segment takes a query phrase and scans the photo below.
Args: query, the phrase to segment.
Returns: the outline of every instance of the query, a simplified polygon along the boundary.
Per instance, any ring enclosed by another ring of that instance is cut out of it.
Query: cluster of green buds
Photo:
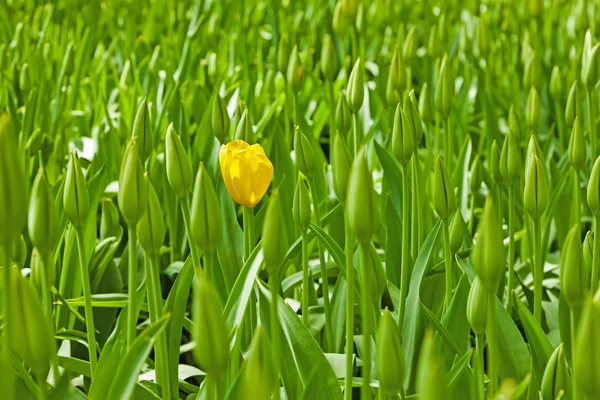
[[[568,370],[563,344],[560,344],[554,351],[549,359],[543,374],[541,385],[541,396],[543,400],[552,400],[560,397],[566,394],[570,390],[571,380]]]

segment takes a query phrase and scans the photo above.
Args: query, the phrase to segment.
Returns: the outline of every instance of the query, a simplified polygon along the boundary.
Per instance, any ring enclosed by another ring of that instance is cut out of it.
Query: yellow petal
[[[233,187],[231,178],[230,169],[231,160],[234,154],[226,145],[222,145],[220,151],[219,158],[221,170],[224,182],[228,191],[230,195],[235,201],[239,203],[237,196]]]
[[[265,193],[270,185],[273,174],[273,166],[269,159],[263,154],[258,154],[254,159],[252,171],[252,186],[253,202],[258,203]]]
[[[237,198],[236,200],[238,203],[251,208],[255,206],[256,204],[251,197],[251,186],[252,174],[251,165],[247,160],[245,151],[240,151],[235,154],[231,161],[230,171],[232,184],[234,190]]]

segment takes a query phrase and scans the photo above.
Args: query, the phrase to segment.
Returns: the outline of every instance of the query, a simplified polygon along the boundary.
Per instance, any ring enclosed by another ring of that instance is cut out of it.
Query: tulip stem
[[[574,223],[571,225],[576,225],[579,227],[581,224],[581,209],[580,190],[580,186],[579,175],[576,169],[573,169],[573,177],[574,175],[573,188],[574,193],[573,200],[574,205],[573,209],[574,213],[573,217]],[[578,227],[578,231],[580,230]]]
[[[243,209],[244,239],[244,259],[247,260],[252,252],[255,243],[254,234],[254,213],[252,208],[244,207]]]
[[[183,216],[189,246],[193,264],[195,268],[200,268],[200,260],[198,252],[196,247],[194,243],[191,239],[191,227],[190,208],[189,203],[187,197],[180,199],[181,208]]]
[[[333,83],[328,79],[326,85],[328,90],[329,112],[329,146],[330,150],[329,155],[329,159],[332,160],[333,148],[333,138],[335,134],[336,130],[335,125],[335,106],[336,108],[335,100]]]
[[[450,124],[450,118],[445,118],[444,122],[445,136],[446,134],[445,148],[444,155],[445,153],[446,162],[448,170],[452,176],[453,175],[452,160],[452,138]]]
[[[302,260],[302,320],[304,325],[308,328],[308,322],[309,282],[308,257],[308,245],[307,236],[306,232],[302,231],[301,233],[302,247],[301,254]]]
[[[507,304],[506,308],[509,315],[511,314],[513,303],[512,291],[514,287],[514,272],[515,250],[515,243],[514,239],[515,231],[515,209],[516,205],[515,200],[515,195],[514,184],[512,183],[508,186],[509,196],[509,219],[508,223],[509,235],[509,243],[508,250],[509,254],[508,267],[508,279],[507,283],[508,287],[507,296]]]
[[[445,298],[444,307],[447,313],[450,306],[452,300],[453,280],[453,275],[452,256],[450,246],[449,231],[449,227],[448,218],[442,218],[443,233],[443,237],[445,260]]]
[[[412,231],[411,232],[411,253],[413,260],[417,258],[421,246],[423,242],[423,207],[421,207],[420,166],[418,153],[418,148],[416,148],[413,155],[412,160],[413,173],[412,174],[412,202],[411,204],[413,220],[411,224]]]
[[[541,237],[540,218],[533,218],[533,227],[534,245],[533,258],[534,264],[533,268],[534,288],[534,316],[540,327],[542,322],[542,305],[543,283],[543,266],[541,260]]]
[[[151,324],[155,322],[163,315],[162,307],[162,298],[160,284],[159,262],[157,254],[151,255],[147,255],[146,261],[149,268],[147,271],[149,283],[147,287],[148,303]],[[158,337],[155,345],[156,363],[156,380],[162,391],[162,399],[168,399],[171,393],[169,372],[168,367],[168,353],[166,333],[164,330]]]
[[[360,138],[359,128],[358,113],[354,112],[352,114],[352,122],[353,128],[352,126],[353,138],[353,149],[354,157],[356,157],[358,153],[359,147],[360,149],[359,136]]]
[[[600,225],[600,216],[595,216],[595,227],[593,247],[593,261],[591,281],[591,285],[592,293],[595,293],[597,287],[598,279],[600,268],[600,235],[599,231]]]
[[[327,266],[325,261],[324,250],[321,241],[318,241],[318,250],[321,269],[322,286],[325,317],[325,330],[324,335],[328,350],[333,351],[333,345],[331,333],[332,333],[331,326],[331,315],[329,295]],[[319,200],[314,179],[309,179],[310,190],[313,203],[315,220],[317,226],[320,228],[322,227],[321,217],[319,205]]]
[[[590,131],[591,160],[596,160],[597,142],[595,127],[595,108],[593,96],[593,89],[587,90],[587,103],[589,115]]]
[[[49,286],[48,276],[48,272],[53,266],[53,257],[52,251],[43,257],[42,264],[40,271],[41,280],[42,303],[42,308],[44,313],[50,322],[52,322],[52,309],[51,292]]]
[[[408,191],[409,185],[408,170],[407,165],[404,165],[402,173],[403,182],[402,189],[402,228],[401,261],[402,259],[401,267],[400,296],[398,318],[398,325],[401,332],[403,324],[409,280],[409,223],[408,219],[409,209],[409,195]]]
[[[494,292],[490,291],[488,294],[486,330],[488,341],[487,365],[489,381],[490,381],[489,386],[488,397],[492,398],[495,394],[497,390],[495,357],[496,348],[495,313],[495,304],[496,296]]]
[[[279,391],[280,386],[279,382],[280,370],[280,341],[278,305],[279,290],[280,282],[278,273],[276,273],[271,276],[269,281],[271,292],[271,315],[272,341],[272,350],[274,370],[277,384],[275,385],[273,394],[275,399],[279,399]]]
[[[346,292],[346,346],[345,350],[346,358],[345,391],[345,400],[352,400],[353,384],[353,374],[354,342],[354,254],[354,246],[352,232],[347,218],[345,224],[345,245],[346,267],[346,281],[347,285]]]
[[[474,367],[475,383],[475,388],[476,392],[475,399],[481,400],[485,400],[484,385],[484,378],[483,365],[484,361],[483,352],[484,342],[484,338],[483,334],[476,334],[475,353]]]
[[[4,278],[3,303],[5,314],[5,319],[3,341],[3,347],[5,350],[6,360],[10,360],[9,356],[10,352],[6,350],[10,349],[10,344],[8,336],[7,328],[7,324],[10,316],[8,315],[10,310],[10,301],[12,292],[10,282],[10,270],[12,258],[11,251],[11,242],[8,240],[0,244],[2,245],[2,249],[4,257],[3,270],[4,268]]]
[[[373,311],[371,300],[370,286],[364,278],[366,275],[364,271],[365,266],[361,260],[360,263],[359,268],[363,273],[363,278],[361,284],[362,308],[361,312],[362,316],[363,346],[363,364],[362,379],[363,377],[361,396],[361,400],[370,400],[371,396],[371,387],[370,389],[372,356],[371,351],[371,319]]]
[[[89,278],[89,270],[86,253],[84,239],[84,233],[82,227],[76,230],[82,283],[82,287],[84,299],[85,319],[87,335],[89,355],[91,379],[93,379],[97,364],[96,342],[95,335],[95,329],[92,304],[92,296]],[[130,315],[131,313],[131,306],[130,308]]]
[[[577,313],[574,307],[571,307],[570,312],[570,322],[571,344],[571,366],[572,388],[572,399],[576,400],[580,399],[577,393],[576,374],[575,367],[574,356],[576,345],[576,331],[578,322],[577,317]]]

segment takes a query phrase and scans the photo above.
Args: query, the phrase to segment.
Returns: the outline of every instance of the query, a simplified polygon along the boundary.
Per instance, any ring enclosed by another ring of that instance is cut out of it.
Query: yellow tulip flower
[[[246,207],[253,208],[258,203],[265,193],[270,184],[273,173],[273,166],[271,162],[265,154],[264,149],[258,144],[250,145],[242,140],[234,140],[221,146],[219,158],[221,170],[225,184],[230,195],[236,202]]]

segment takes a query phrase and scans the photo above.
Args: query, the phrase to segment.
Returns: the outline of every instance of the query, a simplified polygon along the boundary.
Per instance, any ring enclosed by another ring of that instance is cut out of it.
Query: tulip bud
[[[436,59],[440,57],[442,52],[441,45],[438,34],[438,29],[436,25],[432,25],[428,35],[427,48],[427,53],[432,59]]]
[[[408,94],[404,96],[403,109],[409,122],[412,126],[413,137],[414,139],[414,143],[417,147],[421,141],[423,135],[423,131],[422,120],[418,110],[418,103],[413,89]]]
[[[343,11],[343,1],[338,1],[335,6],[333,15],[332,24],[333,29],[336,35],[343,38],[345,35],[349,25],[349,20],[346,16]]]
[[[531,87],[540,88],[541,84],[541,75],[542,77],[541,68],[541,62],[537,53],[538,52],[533,51],[525,67],[523,84],[526,89],[530,89]]]
[[[463,233],[466,227],[466,224],[462,215],[459,208],[454,216],[450,225],[450,247],[452,254],[457,254],[462,246],[463,240]]]
[[[27,224],[27,191],[23,175],[18,158],[18,150],[17,137],[8,114],[0,114],[0,241],[17,239]]]
[[[301,82],[302,72],[302,68],[300,64],[300,60],[297,46],[294,46],[288,62],[286,80],[292,91],[295,92],[299,91]]]
[[[102,210],[100,228],[100,237],[102,240],[111,237],[115,237],[120,238],[123,232],[123,230],[119,222],[119,213],[117,208],[114,204],[112,200],[108,198],[104,198],[102,201]]]
[[[19,76],[19,86],[21,90],[23,93],[27,93],[31,90],[32,86],[31,72],[30,71],[28,63],[24,63],[21,68],[21,70]]]
[[[526,157],[525,170],[527,170],[535,154],[545,166],[545,158],[543,152],[539,146],[533,134],[530,138],[526,152],[527,156]]]
[[[237,126],[235,134],[235,138],[243,140],[248,143],[251,143],[254,135],[253,127],[252,126],[248,112],[248,110],[245,106]]]
[[[38,297],[41,301],[43,298],[43,287],[50,287],[54,283],[55,277],[54,265],[47,266],[45,265],[41,255],[37,248],[34,248],[31,254],[30,265],[31,270],[30,277],[30,283],[39,295]],[[45,277],[47,286],[44,286],[43,281]],[[42,307],[43,311],[44,307]]]
[[[559,276],[561,285],[561,292],[567,302],[570,306],[578,306],[582,304],[584,299],[584,295],[589,283],[584,275],[583,256],[583,252],[579,236],[579,228],[576,224],[569,232],[563,244],[561,255],[560,272]]]
[[[218,241],[221,237],[222,227],[221,211],[217,195],[210,177],[203,163],[200,164],[195,183],[191,208],[190,221],[191,238],[199,249],[204,253],[208,253],[214,251]]]
[[[488,295],[489,291],[483,286],[479,277],[476,277],[471,286],[467,301],[467,319],[474,333],[478,335],[481,335],[485,333],[486,321],[487,315]]]
[[[583,115],[582,105],[580,101],[578,90],[578,84],[576,80],[571,87],[568,96],[565,111],[565,118],[567,123],[569,127],[573,126],[575,118]]]
[[[517,139],[510,129],[505,138],[500,157],[500,165],[499,163],[500,172],[504,180],[509,184],[514,183],[520,176],[523,167],[521,153],[517,140]]]
[[[39,251],[45,259],[53,252],[60,238],[61,233],[59,229],[59,224],[58,215],[55,208],[55,202],[52,190],[44,174],[44,170],[40,168],[34,182],[29,207],[29,216],[28,221],[29,235],[32,243]]]
[[[311,221],[311,203],[309,197],[308,190],[304,181],[300,176],[297,181],[292,210],[294,221],[301,231],[305,233],[308,229]]]
[[[370,241],[366,242],[360,243],[358,250],[359,265],[361,268],[361,282],[367,285],[369,291],[370,299],[373,304],[379,304],[386,287],[386,274],[378,254]]]
[[[548,361],[542,378],[541,389],[542,400],[554,400],[561,397],[560,394],[570,390],[571,380],[569,374],[562,342],[553,352]]]
[[[492,197],[487,197],[482,218],[477,231],[477,237],[472,254],[473,265],[478,275],[481,280],[481,284],[489,290],[494,291],[505,273],[505,260],[502,228],[498,216],[498,212],[494,201]]]
[[[405,112],[402,109],[400,104],[398,104],[395,112],[392,136],[392,149],[394,154],[401,165],[406,166],[412,156],[414,149],[414,140],[413,125],[408,119]]]
[[[481,162],[479,156],[480,155],[476,155],[471,166],[469,187],[470,186],[471,193],[475,194],[479,192],[483,179],[483,172]]]
[[[359,1],[357,0],[341,0],[339,1],[343,6],[342,11],[348,18],[353,19],[356,17],[358,10]]]
[[[600,369],[596,367],[600,356],[600,292],[597,292],[592,301],[588,300],[581,314],[578,330],[575,341],[575,348],[573,353],[574,361],[575,380],[578,390],[584,394],[588,399],[596,399],[600,398]]]
[[[585,60],[582,60],[582,71],[581,75],[582,81],[588,90],[592,90],[596,85],[598,81],[598,69],[599,65],[598,58],[598,53],[600,46],[599,44],[595,44],[590,50],[588,55]]]
[[[423,340],[418,364],[416,380],[417,393],[419,394],[419,400],[433,400],[446,399],[450,398],[450,394],[447,383],[445,373],[445,368],[435,346],[434,338],[431,331],[427,331]]]
[[[548,188],[545,165],[541,162],[537,155],[534,154],[527,166],[525,178],[524,201],[525,208],[532,218],[540,218],[545,211],[548,205]]]
[[[336,107],[335,114],[336,125],[340,132],[344,135],[350,131],[352,122],[351,118],[351,112],[350,107],[345,97],[344,93],[340,93]]]
[[[270,400],[278,379],[272,358],[270,349],[267,344],[262,327],[258,325],[254,334],[248,355],[242,366],[239,381],[241,388],[239,392],[245,394],[252,393],[252,398],[258,400]]]
[[[71,224],[77,229],[82,228],[89,211],[89,196],[87,186],[78,158],[73,154],[71,154],[68,166],[64,185],[63,204],[64,211]]]
[[[438,78],[435,96],[435,106],[442,117],[445,119],[449,118],[451,112],[454,93],[454,80],[451,68],[450,62],[447,55],[443,58]]]
[[[119,181],[118,202],[119,208],[123,217],[128,224],[133,226],[137,224],[146,211],[147,207],[147,187],[144,176],[145,171],[137,150],[137,142],[135,137],[132,138],[127,147],[125,153],[121,166]]]
[[[593,166],[588,184],[587,197],[588,205],[593,215],[600,218],[600,157],[598,157],[595,162]]]
[[[347,146],[340,134],[336,133],[333,140],[333,150],[331,166],[332,166],[332,178],[334,191],[340,203],[345,204],[347,191],[349,175],[352,163],[352,159]]]
[[[336,51],[332,39],[330,35],[325,35],[322,46],[321,51],[321,70],[325,78],[330,82],[334,81],[339,69]]]
[[[366,32],[367,27],[367,23],[366,18],[367,17],[364,5],[363,1],[362,3],[361,1],[358,5],[356,16],[356,22],[355,24],[357,32],[360,36],[364,36]]]
[[[398,93],[402,93],[406,89],[407,77],[406,66],[402,54],[397,46],[396,46],[392,57],[390,69],[388,78],[388,82],[394,90]]]
[[[310,179],[313,177],[315,169],[315,155],[309,140],[300,129],[299,126],[296,126],[294,138],[294,146],[295,160],[297,169]]]
[[[146,99],[143,99],[138,108],[133,127],[132,133],[132,137],[137,138],[137,149],[139,156],[143,163],[150,155],[153,148],[153,141],[149,111]]]
[[[447,171],[445,166],[440,156],[438,156],[436,161],[434,177],[433,197],[434,203],[434,208],[439,217],[446,220],[455,210],[457,206],[454,188],[450,175]]]
[[[364,99],[364,76],[362,63],[359,57],[352,70],[348,81],[347,88],[348,103],[352,112],[357,113],[360,109],[363,103]]]
[[[568,150],[569,154],[569,159],[572,166],[578,171],[582,170],[584,168],[586,160],[586,147],[582,124],[578,115],[575,119],[571,133]]]
[[[413,25],[408,32],[405,38],[403,45],[403,55],[405,60],[409,65],[413,61],[416,55],[417,45],[415,38],[416,32],[416,27],[417,26]]]
[[[419,99],[419,113],[422,119],[425,124],[429,124],[433,119],[433,114],[434,108],[433,99],[432,99],[428,84],[425,82],[422,87]]]
[[[191,189],[193,181],[193,175],[191,162],[171,122],[168,127],[165,141],[166,157],[166,166],[167,178],[170,185],[175,194],[180,198],[187,197]]]
[[[351,169],[346,198],[346,217],[354,234],[361,243],[368,243],[379,227],[379,208],[376,197],[376,193],[373,188],[373,177],[368,167],[365,150],[363,147],[355,159]]]
[[[528,95],[526,109],[526,121],[529,128],[531,132],[536,133],[539,131],[541,120],[541,114],[540,107],[541,101],[538,93],[535,86],[531,86],[531,88]]]
[[[592,272],[593,258],[593,237],[591,231],[588,231],[585,237],[583,244],[583,265],[585,269],[585,276],[591,277]]]
[[[163,215],[159,199],[146,173],[145,179],[145,183],[147,187],[147,211],[140,220],[137,227],[137,232],[140,243],[145,252],[151,255],[156,255],[158,254],[163,243],[166,232]]]
[[[404,351],[402,347],[402,342],[401,333],[399,328],[390,312],[386,308],[379,322],[377,332],[376,363],[377,373],[380,389],[387,393],[398,393],[402,388],[402,384],[406,369]]]
[[[511,104],[509,112],[508,123],[509,129],[515,137],[518,143],[523,139],[524,133],[521,124],[521,120],[513,104]]]
[[[264,260],[265,266],[271,275],[279,273],[288,248],[287,237],[287,231],[285,227],[283,211],[279,194],[277,190],[274,190],[268,203],[266,213],[264,219],[262,237]]]
[[[225,142],[229,133],[230,127],[230,120],[226,104],[223,98],[217,94],[214,99],[212,103],[211,118],[212,127],[214,135],[218,138],[221,143]]]
[[[557,101],[563,98],[565,89],[564,86],[563,78],[561,75],[559,66],[555,65],[552,71],[550,80],[549,89],[551,95],[555,101]]]
[[[490,52],[490,47],[491,49],[490,42],[491,44],[489,28],[487,21],[486,15],[481,15],[479,19],[478,29],[477,36],[477,42],[479,54],[482,58],[487,58]]]
[[[281,74],[285,75],[288,68],[289,60],[289,46],[288,41],[286,36],[283,36],[279,42],[278,46],[277,57],[277,66],[278,70]]]
[[[498,185],[502,185],[504,182],[503,176],[500,172],[500,161],[501,155],[500,150],[497,145],[496,141],[494,140],[491,147],[490,151],[490,155],[488,163],[488,168],[491,172],[493,178]]]

